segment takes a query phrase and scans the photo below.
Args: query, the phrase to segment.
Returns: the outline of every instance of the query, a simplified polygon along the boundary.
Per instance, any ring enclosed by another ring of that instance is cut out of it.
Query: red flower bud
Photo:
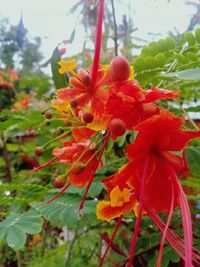
[[[44,115],[47,119],[51,119],[52,118],[52,114],[50,110],[46,111]]]
[[[72,99],[70,102],[70,106],[73,108],[76,108],[78,105],[78,103],[76,99]]]
[[[53,184],[56,188],[62,188],[65,184],[66,181],[64,177],[63,176],[59,176],[54,179]]]
[[[77,164],[76,168],[75,166],[74,169],[72,171],[73,174],[78,175],[79,174],[84,170],[85,166],[84,164],[80,163],[81,164]]]
[[[91,123],[94,119],[94,118],[93,114],[89,112],[85,112],[83,115],[83,121],[86,123]]]
[[[110,70],[110,75],[113,81],[117,82],[121,82],[127,80],[129,78],[130,74],[130,68],[129,63],[125,57],[120,56],[116,56],[111,62],[109,72]]]
[[[60,56],[61,56],[66,53],[66,49],[63,47],[59,49],[59,52]]]
[[[82,80],[83,84],[87,87],[91,86],[90,85],[91,80],[90,82],[90,77],[86,72],[84,75],[83,73]]]
[[[110,126],[111,133],[116,136],[122,136],[126,131],[126,126],[123,120],[119,119],[120,118],[114,118],[116,119],[112,119],[109,126]]]
[[[43,148],[41,147],[36,147],[35,150],[35,155],[39,157],[40,156],[43,154]]]

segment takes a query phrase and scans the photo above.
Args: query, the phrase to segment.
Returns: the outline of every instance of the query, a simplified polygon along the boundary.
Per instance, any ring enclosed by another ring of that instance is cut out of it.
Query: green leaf
[[[24,247],[26,239],[26,235],[24,231],[20,228],[15,225],[12,225],[14,226],[10,227],[9,231],[7,233],[7,242],[8,246],[12,247],[13,249],[17,250],[23,247]]]
[[[33,203],[33,207],[42,214],[45,218],[45,219],[49,220],[52,224],[61,226],[65,225],[71,227],[75,226],[79,219],[78,213],[78,209],[82,199],[79,195],[66,192],[59,197],[51,203],[45,205],[41,205],[41,203]],[[97,202],[93,200],[86,200],[84,204],[83,212],[82,210],[83,215],[90,214],[94,214],[96,209],[96,204]],[[52,198],[54,195],[50,194],[52,195],[49,195],[48,200]]]
[[[189,32],[185,32],[184,35],[185,40],[187,41],[190,46],[191,44],[191,46],[195,44],[196,40],[193,34],[194,33]]]
[[[180,256],[172,249],[168,252],[169,254],[170,261],[174,262],[175,263],[179,262],[180,258]]]
[[[195,36],[199,44],[200,42],[200,28],[196,28],[195,31]]]
[[[191,69],[187,70],[179,71],[171,73],[165,73],[164,76],[167,77],[173,77],[178,78],[182,80],[200,80],[200,68],[194,68],[196,69]]]
[[[186,155],[186,157],[188,161],[190,168],[191,174],[197,177],[200,177],[200,147],[189,147],[185,149]]]
[[[59,67],[58,62],[61,60],[58,49],[57,47],[53,52],[53,54],[51,58],[51,66],[53,78],[55,86],[57,89],[62,88],[67,86],[68,82],[67,76],[65,75],[61,75],[58,70],[59,70]]]
[[[0,223],[0,240],[4,240],[6,237],[7,245],[11,247],[16,250],[23,248],[26,241],[26,235],[27,233],[31,234],[35,234],[40,232],[42,227],[43,221],[39,213],[33,210],[31,210],[27,212],[22,214],[15,214],[10,216]]]

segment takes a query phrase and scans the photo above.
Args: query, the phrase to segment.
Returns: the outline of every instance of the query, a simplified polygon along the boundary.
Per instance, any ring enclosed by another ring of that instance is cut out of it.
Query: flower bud
[[[64,177],[63,176],[59,176],[54,179],[53,184],[56,188],[62,188],[65,184],[66,181]]]
[[[118,118],[114,118],[116,119],[112,119],[109,125],[110,129],[112,134],[116,136],[120,136],[124,135],[124,134],[126,131],[126,126],[123,120],[122,120]]]
[[[90,82],[90,77],[86,72],[84,75],[83,73],[82,80],[83,84],[87,87],[91,86],[90,85],[91,80]]]
[[[52,114],[50,110],[49,110],[45,112],[45,115],[44,113],[45,118],[50,119],[52,118]]]
[[[40,156],[43,154],[43,148],[41,147],[36,147],[35,150],[35,155],[39,157]]]
[[[77,164],[74,168],[73,167],[72,173],[76,175],[80,174],[84,169],[85,167],[86,166],[82,163]]]
[[[125,57],[120,56],[116,56],[111,62],[109,72],[111,77],[114,82],[120,82],[124,81],[128,79],[130,75],[130,68],[129,63]]]
[[[76,99],[72,99],[70,102],[70,106],[73,108],[76,108],[78,105],[78,101]]]
[[[83,115],[83,121],[86,123],[91,123],[94,119],[94,118],[93,114],[89,112],[85,112]]]

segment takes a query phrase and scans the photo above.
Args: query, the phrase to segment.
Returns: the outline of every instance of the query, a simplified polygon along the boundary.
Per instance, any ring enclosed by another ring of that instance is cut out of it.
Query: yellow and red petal
[[[130,199],[127,203],[126,201],[121,207],[117,206],[113,207],[109,201],[100,201],[97,206],[97,211],[96,211],[98,220],[99,219],[106,220],[109,222],[113,219],[125,214],[126,213],[133,210],[134,209],[135,201],[135,195],[131,195]]]
[[[114,188],[113,189],[110,193],[111,206],[114,207],[119,207],[123,206],[124,203],[129,202],[130,198],[130,193],[128,189],[126,188],[125,188],[122,190],[120,190],[118,186],[114,186],[116,187]]]

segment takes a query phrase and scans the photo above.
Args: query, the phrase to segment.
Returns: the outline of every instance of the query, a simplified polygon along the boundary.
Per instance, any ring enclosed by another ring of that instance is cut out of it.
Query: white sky
[[[0,15],[8,17],[13,24],[18,24],[21,12],[22,12],[25,26],[32,36],[41,36],[43,41],[42,50],[47,60],[56,46],[56,45],[66,39],[68,39],[73,29],[77,19],[78,14],[70,15],[69,11],[73,4],[77,2],[76,0],[0,0]],[[121,0],[119,5],[116,2],[116,7],[117,19],[119,19],[123,13],[129,14],[130,11],[135,26],[139,29],[134,36],[146,39],[151,39],[147,32],[157,33],[161,33],[160,37],[166,36],[167,32],[175,27],[181,32],[187,28],[191,15],[194,14],[195,10],[192,6],[185,5],[186,0]],[[76,32],[78,33],[72,47],[68,49],[71,54],[81,51],[83,40],[83,34],[81,28],[79,27]],[[105,4],[109,2],[111,0],[105,0]],[[131,4],[131,9],[129,8]]]

